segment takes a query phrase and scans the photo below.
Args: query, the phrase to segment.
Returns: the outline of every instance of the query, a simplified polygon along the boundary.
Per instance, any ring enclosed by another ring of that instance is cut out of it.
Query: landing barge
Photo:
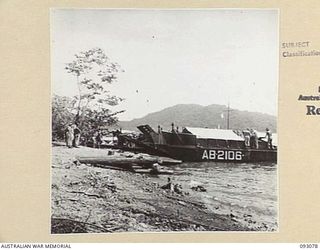
[[[258,147],[245,146],[244,138],[240,136],[233,130],[201,128],[186,127],[180,132],[174,129],[170,132],[164,131],[159,127],[157,132],[148,125],[142,125],[137,127],[143,134],[138,138],[133,138],[123,135],[119,135],[120,148],[123,147],[137,151],[142,151],[151,154],[165,156],[188,162],[212,161],[225,162],[277,162],[277,146],[276,135],[273,135],[273,143],[272,148],[268,148],[268,144],[262,133],[259,134]]]

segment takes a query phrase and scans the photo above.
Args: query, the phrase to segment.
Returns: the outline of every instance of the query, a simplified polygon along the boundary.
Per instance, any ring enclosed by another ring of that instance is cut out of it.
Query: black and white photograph
[[[279,11],[275,9],[68,9],[51,8],[50,13],[51,64],[51,166],[50,170],[51,182],[51,234],[67,234],[143,232],[279,232],[278,147],[277,130],[279,60]]]

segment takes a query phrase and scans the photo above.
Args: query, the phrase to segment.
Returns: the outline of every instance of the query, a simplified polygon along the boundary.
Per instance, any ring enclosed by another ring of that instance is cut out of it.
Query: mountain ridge
[[[205,106],[197,104],[178,104],[152,113],[148,114],[143,117],[133,119],[129,121],[119,121],[118,126],[124,129],[133,130],[137,130],[136,127],[143,124],[149,124],[152,128],[156,129],[159,125],[165,129],[170,129],[172,121],[176,126],[183,127],[196,127],[219,128],[225,129],[227,125],[227,111],[228,107],[225,105],[213,104]],[[230,109],[229,129],[238,129],[253,128],[259,131],[264,131],[267,127],[275,132],[276,130],[276,116],[259,112],[243,111],[235,109]]]

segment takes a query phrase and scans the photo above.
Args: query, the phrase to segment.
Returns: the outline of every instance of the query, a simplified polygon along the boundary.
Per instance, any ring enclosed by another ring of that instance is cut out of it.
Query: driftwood
[[[136,165],[140,165],[149,166],[155,163],[161,162],[161,165],[169,165],[180,164],[181,162],[180,160],[176,160],[168,158],[150,157],[145,157],[131,158],[120,156],[107,156],[103,157],[99,156],[95,157],[85,157],[81,156],[76,159],[81,163],[90,164],[99,164],[117,166]]]
[[[95,194],[90,194],[85,192],[79,191],[67,191],[68,193],[72,193],[83,194],[90,197],[101,198],[105,199],[106,197],[101,195]]]
[[[143,159],[130,158],[122,157],[117,157],[111,156],[113,157],[109,157],[105,156],[107,157],[80,157],[77,159],[80,163],[89,164],[109,165],[114,166],[131,166],[132,164],[141,165],[151,165],[157,162],[158,161]]]
[[[133,166],[128,165],[118,166],[112,166],[100,164],[94,164],[95,166],[100,167],[106,169],[119,170],[124,171],[128,171],[136,173],[145,174],[164,175],[170,175],[174,174],[174,172],[173,170],[165,169],[160,169],[156,171],[149,167],[145,166],[131,165]]]
[[[166,157],[160,157],[157,159],[159,163],[160,161],[161,163],[161,165],[175,165],[180,164],[183,162],[180,160],[178,160]]]
[[[159,162],[169,164],[169,162],[172,164],[177,164],[182,162],[177,160],[166,158],[144,157],[141,156],[136,158],[131,158],[120,156],[106,156],[104,157],[98,156],[96,157],[78,157],[76,162],[85,164],[89,164],[103,168],[117,170],[122,170],[134,172],[134,173],[149,174],[162,175],[160,174],[170,175],[174,173],[173,170],[163,169],[153,169],[152,165]]]

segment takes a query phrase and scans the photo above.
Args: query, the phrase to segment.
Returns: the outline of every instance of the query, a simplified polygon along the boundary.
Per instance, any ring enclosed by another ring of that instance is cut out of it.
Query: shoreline
[[[182,231],[270,231],[269,227],[259,225],[255,222],[250,223],[251,214],[241,218],[232,212],[223,214],[216,213],[209,209],[203,201],[198,197],[197,193],[187,194],[196,191],[183,189],[183,195],[160,188],[167,183],[166,176],[159,177],[150,175],[102,168],[85,164],[75,165],[74,161],[77,156],[106,155],[106,150],[83,147],[69,149],[62,145],[52,146],[51,207],[51,230],[52,234],[69,233],[102,233],[125,232],[159,232]]]

